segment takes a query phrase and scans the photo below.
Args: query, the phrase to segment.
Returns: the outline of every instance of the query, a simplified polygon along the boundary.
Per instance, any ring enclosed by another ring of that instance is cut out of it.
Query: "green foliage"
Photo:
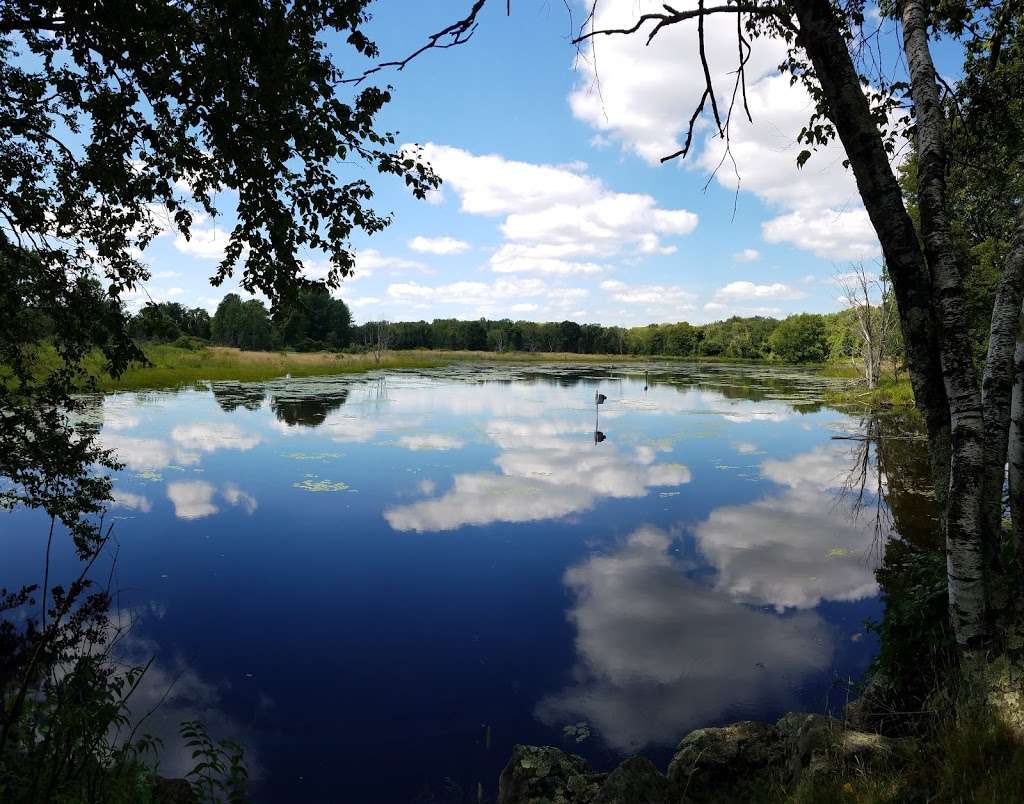
[[[206,349],[208,345],[207,341],[194,337],[183,335],[176,339],[171,345],[176,348],[195,352]]]
[[[198,721],[185,721],[179,729],[187,749],[191,749],[191,758],[196,763],[187,775],[201,803],[212,804],[244,804],[247,800],[248,772],[244,762],[244,748],[236,741],[225,739],[215,742],[209,735],[204,725]]]
[[[206,340],[210,339],[210,316],[204,308],[187,308],[179,303],[147,303],[131,320],[130,329],[133,339],[144,341],[158,341],[167,342],[176,340],[181,337],[188,337]]]
[[[260,350],[289,348],[304,352],[341,349],[348,344],[351,315],[343,300],[332,298],[324,287],[306,287],[299,291],[294,299],[281,304],[272,319],[260,300],[253,299],[243,302],[237,294],[227,294],[220,303],[211,322],[210,333],[213,343],[249,350]]]
[[[211,323],[211,337],[214,343],[235,347],[245,350],[263,350],[270,349],[272,345],[272,331],[270,318],[267,310],[259,300],[253,299],[243,302],[237,294],[227,294],[219,304]]]
[[[799,314],[788,317],[777,326],[769,338],[772,355],[783,362],[794,363],[816,363],[824,361],[828,353],[825,324],[823,316],[814,314]]]
[[[11,802],[110,802],[117,804],[144,800],[158,746],[151,738],[131,734],[126,702],[146,670],[137,666],[124,671],[110,660],[110,646],[116,630],[105,614],[110,600],[105,591],[91,591],[84,571],[74,583],[49,589],[30,587],[17,593],[0,592],[0,701],[0,799]],[[39,622],[35,596],[48,594],[44,603],[48,617]]]
[[[872,671],[883,677],[891,687],[890,696],[905,710],[923,710],[945,672],[956,666],[956,648],[949,620],[945,555],[933,546],[916,546],[902,539],[888,541],[883,564],[876,572],[886,609],[881,621],[869,625],[879,636],[880,648]]]
[[[325,288],[314,287],[302,289],[295,300],[284,306],[275,314],[273,324],[273,342],[277,348],[294,348],[300,351],[314,351],[326,349],[340,349],[348,344],[351,316],[348,308],[342,300],[333,298]]]
[[[706,357],[753,361],[773,359],[785,362],[821,362],[829,357],[828,329],[839,314],[828,316],[808,315],[792,316],[784,322],[759,316],[747,318],[737,317],[702,325],[688,323],[656,324],[628,329],[567,321],[549,322],[436,319],[432,322],[389,322],[389,349],[430,349],[505,352],[535,352],[645,356]],[[376,322],[370,322],[351,328],[352,342],[370,348],[376,339]],[[786,328],[785,336],[773,343],[772,336],[784,324]]]

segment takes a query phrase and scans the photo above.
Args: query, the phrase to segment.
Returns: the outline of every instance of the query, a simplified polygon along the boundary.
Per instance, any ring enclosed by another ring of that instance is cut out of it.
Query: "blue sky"
[[[666,30],[646,49],[640,37],[605,37],[578,57],[568,38],[571,20],[562,0],[515,0],[510,18],[499,1],[486,8],[474,38],[462,47],[425,53],[403,71],[379,74],[394,86],[394,99],[380,118],[383,127],[400,132],[400,143],[419,143],[445,183],[430,203],[413,200],[401,183],[372,174],[377,210],[394,212],[395,223],[381,234],[355,241],[358,270],[337,293],[351,305],[356,320],[503,317],[629,325],[682,320],[701,322],[738,314],[784,315],[800,311],[830,312],[842,307],[834,277],[856,259],[874,265],[879,250],[838,145],[823,150],[798,171],[796,135],[811,113],[807,95],[775,70],[785,49],[780,42],[756,41],[747,76],[754,125],[737,116],[730,136],[740,182],[728,162],[709,183],[709,174],[722,157],[722,143],[705,122],[687,161],[659,164],[658,158],[677,148],[704,82],[695,56],[695,25],[683,24]],[[191,243],[170,235],[159,238],[145,254],[154,274],[146,289],[150,297],[212,308],[231,287],[212,288],[208,283],[231,224],[231,197],[223,194],[220,230],[202,220]],[[411,52],[431,33],[464,14],[469,0],[428,3],[392,0],[375,4],[369,32],[388,59]],[[721,97],[729,97],[735,48],[732,20],[708,23],[709,56]],[[598,25],[631,23],[649,0],[601,0]],[[895,36],[889,23],[880,50],[889,73],[900,70]],[[952,75],[958,68],[957,47],[948,43],[936,49],[940,70]],[[307,270],[314,277],[323,269],[323,257],[310,253]],[[583,6],[570,0],[577,26]],[[338,60],[349,64],[352,56],[339,47]]]

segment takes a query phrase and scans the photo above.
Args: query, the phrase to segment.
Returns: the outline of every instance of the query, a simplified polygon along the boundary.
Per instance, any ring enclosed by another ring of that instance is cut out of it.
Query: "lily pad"
[[[318,480],[307,478],[303,480],[293,483],[293,487],[313,492],[338,492],[348,490],[349,485],[341,481],[333,481],[324,479]]]

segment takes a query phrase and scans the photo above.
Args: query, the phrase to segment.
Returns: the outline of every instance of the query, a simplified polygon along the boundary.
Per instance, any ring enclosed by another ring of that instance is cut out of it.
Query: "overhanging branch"
[[[408,64],[420,55],[428,50],[435,49],[446,49],[463,44],[469,41],[478,27],[478,15],[488,0],[475,0],[468,14],[462,19],[447,26],[441,30],[429,36],[426,43],[403,59],[383,62],[367,70],[358,77],[344,80],[340,83],[358,85],[368,77],[387,68],[394,68],[399,71],[403,70]]]

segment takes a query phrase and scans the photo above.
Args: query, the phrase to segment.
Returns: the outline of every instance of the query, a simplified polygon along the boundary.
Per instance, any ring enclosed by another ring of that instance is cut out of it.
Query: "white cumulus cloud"
[[[727,284],[716,291],[715,296],[717,300],[746,300],[769,299],[784,299],[788,300],[804,298],[806,293],[783,283],[757,284],[749,281],[739,280]]]
[[[845,218],[863,214],[852,173],[843,167],[844,153],[837,141],[817,151],[801,170],[796,167],[797,156],[805,146],[797,142],[797,135],[810,118],[815,106],[806,89],[777,72],[786,52],[786,44],[775,38],[755,39],[746,68],[746,93],[753,124],[740,112],[733,116],[729,144],[732,159],[724,159],[726,143],[716,135],[708,103],[695,129],[693,149],[689,157],[695,167],[717,172],[718,181],[732,190],[739,174],[742,189],[752,191],[779,213],[763,225],[763,234],[768,242],[787,242],[831,259],[854,259],[878,253],[878,245],[865,219]],[[579,80],[569,99],[573,114],[599,131],[601,145],[613,141],[652,165],[682,147],[690,117],[704,92],[704,78],[699,66],[696,20],[665,27],[647,44],[648,25],[639,34],[602,36],[588,42],[577,62]],[[736,59],[735,15],[722,13],[705,19],[705,41],[712,78],[719,100],[730,98],[735,79]],[[594,29],[631,27],[645,13],[663,11],[661,0],[604,0],[595,6]],[[696,9],[697,0],[683,0],[672,5],[679,10]]]
[[[423,147],[423,155],[461,199],[461,210],[470,214],[506,217],[499,227],[506,240],[490,260],[495,272],[514,273],[580,274],[600,272],[603,262],[621,255],[671,254],[679,247],[664,240],[688,235],[699,224],[696,214],[684,209],[664,209],[648,194],[615,192],[587,173],[586,163],[551,165],[511,160],[497,154],[480,155],[455,147],[431,143]]]
[[[452,237],[446,236],[431,238],[416,235],[408,244],[411,250],[439,255],[447,255],[463,253],[471,248],[469,243]]]

